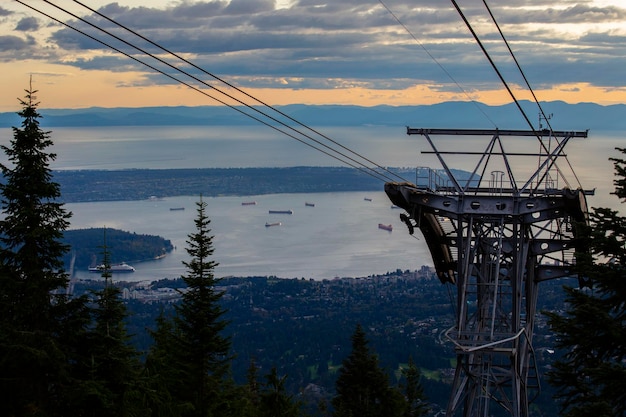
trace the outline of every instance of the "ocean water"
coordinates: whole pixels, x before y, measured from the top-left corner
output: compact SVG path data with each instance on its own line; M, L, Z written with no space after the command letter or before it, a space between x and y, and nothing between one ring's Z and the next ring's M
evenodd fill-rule
M423 242L409 235L405 225L398 220L401 210L392 208L384 192L365 193L359 192L346 193L284 194L254 196L205 198L215 250L213 256L219 264L215 269L216 276L277 276L283 278L321 279L339 277L360 277L402 269L414 270L425 264L433 265ZM185 249L188 235L195 231L193 222L197 214L197 195L153 200L67 204L67 208L73 212L72 228L109 227L145 234L159 235L171 240L176 249L163 259L132 264L137 270L132 274L117 274L121 280L151 280L163 278L176 278L185 272L182 261L188 259ZM89 272L78 270L74 274L79 278L95 278ZM377 228L379 223L390 224L394 227L391 232ZM294 214L269 214L270 210L291 210ZM281 223L267 228L265 223ZM254 200L255 205L241 205ZM306 206L307 201L315 206Z
M380 191L367 195L360 193L301 194L206 198L214 234L215 260L220 264L215 271L218 276L274 275L285 278L332 278L338 276L365 276L399 269L414 269L433 263L419 233L411 237L398 218L400 210L392 209L381 183ZM52 129L53 151L58 155L51 168L61 170L102 169L139 169L238 167L341 166L342 162L266 127L217 127L213 126L175 127L153 127L57 128ZM137 280L179 277L184 271L181 261L187 259L184 249L187 236L193 229L196 195L160 200L67 204L73 215L71 228L112 227L133 232L159 235L171 240L177 249L163 260L136 263L137 272L123 278ZM614 148L626 146L624 137L613 133L591 133L588 139L571 139L565 150L569 161L559 161L559 168L570 182L557 185L595 189L595 195L587 197L589 207L610 207L622 211L622 204L612 195L614 171L609 158L622 156ZM359 127L321 128L323 134L383 167L441 167L424 136L406 136L405 127ZM489 138L464 139L456 137L436 139L437 149L447 152L445 162L452 168L472 171L479 157L453 155L458 150L482 152ZM518 182L524 182L537 167L537 158L511 157L512 172ZM536 139L505 140L504 150L510 154L539 152ZM0 144L8 145L12 137L11 129L0 129ZM269 209L293 209L294 215L269 215ZM387 232L378 228L378 223L393 224L393 232ZM265 223L279 221L281 226L265 228ZM255 206L241 206L242 201L257 201ZM504 170L505 166L495 163L492 170ZM85 271L75 271L78 277L89 276ZM169 211L170 207L186 207L181 211ZM305 207L305 201L315 202L315 207ZM5 163L7 158L0 154L0 162Z

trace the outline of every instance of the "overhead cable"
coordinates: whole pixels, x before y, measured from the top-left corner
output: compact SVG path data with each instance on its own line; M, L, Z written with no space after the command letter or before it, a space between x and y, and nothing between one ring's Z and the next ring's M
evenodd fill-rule
M417 38L412 32L397 16L384 2L383 0L379 0L380 3L394 19L409 35L426 53L450 79L468 99L469 101L473 103L476 107L494 127L498 127L495 123L479 105L469 95L465 90L447 70L430 52Z
M76 3L112 23L156 47L182 61L205 74L252 99L258 103L270 109L291 121L318 135L336 145L356 155L362 159L391 174L397 177L397 174L389 171L375 162L344 146L327 136L316 130L304 124L273 106L251 95L245 91L188 60L176 53L151 40L134 30L127 27L77 0L72 0Z
M532 95L535 102L543 118L547 124L550 132L554 132L550 123L549 118L545 113L538 99L514 53L493 14L486 0L482 1L489 14L502 39L508 50L510 55L514 61L528 89ZM570 162L568 157L564 155L566 161L578 184L581 184ZM559 146L560 144L559 139L551 136ZM548 148L548 154L550 151Z
M513 100L524 119L530 128L534 133L541 147L547 153L550 163L546 170L544 177L553 165L567 184L567 178L562 173L559 167L556 163L556 156L552 155L542 139L540 133L536 130L526 114L518 100L501 73L486 49L459 6L455 0L450 0L471 33L487 59L498 76L500 80Z
M294 132L351 161L349 162L320 148L273 125L269 122L261 119L209 94L201 89L171 75L158 68L91 35L20 0L15 0L19 3L44 16L97 42L106 47L131 59L167 77L176 82L186 86L244 115L333 158L364 173L383 181L392 181L390 177L366 165L306 134L267 114L256 108L209 84L204 81L131 43L57 5L47 0L44 2L129 46L176 71L229 98ZM283 115L293 121L343 148L366 161L370 162L383 171L387 172L403 180L403 178L353 151L343 146L272 107L255 98L230 84L225 84L229 86L235 88L249 97ZM180 57L135 32L138 36L181 60ZM225 82L186 60L183 61L212 76L221 82ZM118 23L99 13L98 14L114 23ZM79 2L84 7L88 7Z

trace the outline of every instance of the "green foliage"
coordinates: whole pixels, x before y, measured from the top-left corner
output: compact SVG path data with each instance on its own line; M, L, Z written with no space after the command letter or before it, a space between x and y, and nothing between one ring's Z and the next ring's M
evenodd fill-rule
M62 257L67 250L67 246L61 243L63 232L69 225L70 214L65 211L61 204L55 201L60 195L59 185L51 181L50 161L56 158L54 154L46 153L46 148L52 145L49 132L43 132L39 127L37 104L33 102L35 91L27 91L26 100L21 102L24 107L19 114L23 118L22 129L13 128L14 136L10 147L1 146L13 167L0 164L5 181L0 187L4 217L0 222L0 264L6 267L5 274L11 274L11 283L3 281L13 293L11 298L4 300L16 306L9 311L14 315L11 320L24 325L44 330L49 327L50 312L54 305L49 301L51 291L66 288L69 279L62 269Z
M352 353L344 360L336 382L336 388L337 394L332 401L335 417L387 417L402 416L406 405L404 399L398 390L389 385L388 375L379 366L377 356L370 352L365 334L359 323L356 328L351 338L352 342Z
M404 387L404 394L407 402L407 406L403 417L414 417L423 416L427 414L429 410L423 388L421 384L421 374L419 369L415 364L411 356L410 355L407 367L408 368L402 369L402 375L405 380Z
M89 401L90 409L86 410L87 414L105 416L119 416L132 415L131 410L136 407L133 400L140 396L140 389L139 377L140 365L137 352L130 346L130 338L126 330L125 320L127 315L126 308L121 299L121 290L111 283L110 265L106 232L103 231L103 262L104 268L102 276L105 280L105 287L100 291L95 292L96 304L93 311L95 325L90 333L91 347L91 354L90 361L86 364L89 377L94 383L98 383L102 390L97 392L99 401Z
M111 264L144 260L154 259L171 251L173 247L170 241L158 236L140 234L106 228L108 245L107 246ZM102 263L100 247L102 243L103 228L67 230L64 234L63 241L71 249L64 258L64 264L69 267L72 256L75 256L75 267L85 269L90 266Z
M276 367L272 367L270 373L265 376L266 382L260 394L260 400L258 416L261 417L298 417L299 413L299 404L293 399L292 395L288 394L285 389L285 385L286 375L279 378Z
M64 230L68 227L70 214L56 200L60 195L60 186L51 180L50 162L56 156L46 150L52 143L49 133L40 130L35 91L29 89L22 103L23 109L18 113L23 119L22 128L13 128L14 137L9 146L1 146L8 158L9 165L0 164L4 180L0 187L3 218L0 222L0 375L0 415L48 414L60 408L69 374L67 347L62 345L59 324L72 315L71 307L81 307L76 303L68 304L64 294L69 280L63 269L62 257L68 247L61 242Z
M228 373L231 357L229 353L231 340L222 334L228 323L222 317L225 312L219 303L223 294L215 289L218 280L214 276L214 268L218 264L211 259L213 251L210 221L206 213L207 203L200 200L197 204L196 232L189 235L187 251L192 259L184 264L187 268L187 274L182 277L187 286L186 291L181 291L182 297L181 303L175 306L175 314L171 323L162 317L154 334L155 342L148 358L149 371L161 378L160 384L167 389L168 394L178 410L182 410L183 415L204 417L220 410L223 416L229 386Z
M214 269L217 263L212 260L213 249L209 218L206 213L207 203L201 200L197 204L197 217L195 221L196 232L189 235L187 251L192 260L184 263L188 273L183 277L188 289L182 293L182 301L176 308L175 324L179 333L177 339L179 360L186 376L185 393L199 415L203 416L215 402L215 397L219 391L219 387L229 368L230 339L222 334L228 323L222 317L225 312L219 303L223 294L216 290L215 286L219 280L214 277Z
M181 416L184 407L174 400L176 393L177 382L184 376L179 372L174 351L174 330L172 322L162 312L156 320L156 329L150 333L154 341L147 356L144 367L144 377L148 382L148 393L143 400L145 407L150 410L154 416L165 417Z
M565 353L556 361L549 377L551 383L558 387L557 398L561 401L562 415L566 417L589 416L626 416L626 410L626 303L626 249L624 245L626 238L626 219L613 210L605 208L595 208L590 215L590 226L580 226L579 234L589 242L590 252L577 257L577 268L581 275L585 276L590 288L565 288L567 306L564 314L549 313L549 322L558 338L557 347ZM621 198L625 196L626 173L624 160L612 159L615 164L617 175L615 194Z

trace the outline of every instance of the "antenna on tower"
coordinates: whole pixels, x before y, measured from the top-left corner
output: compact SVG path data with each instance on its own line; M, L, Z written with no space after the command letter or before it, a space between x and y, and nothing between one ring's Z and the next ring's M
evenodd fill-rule
M542 120L545 120L548 126L550 126L549 120L551 120L553 116L553 113L546 115L540 111L538 116L539 120L539 130L543 130L543 125Z

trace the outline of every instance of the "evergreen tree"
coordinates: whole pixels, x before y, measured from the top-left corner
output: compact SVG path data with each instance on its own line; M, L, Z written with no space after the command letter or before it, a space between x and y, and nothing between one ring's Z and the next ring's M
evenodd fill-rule
M155 334L155 345L149 357L148 370L159 379L160 383L167 389L167 395L172 398L171 411L182 415L204 417L212 415L228 415L227 411L237 407L230 403L233 386L228 378L231 358L229 353L231 342L223 333L228 323L223 317L225 310L220 306L219 302L223 294L215 288L219 281L214 275L214 269L217 263L211 259L213 251L210 221L206 213L207 203L201 199L197 204L197 217L195 221L195 232L189 235L187 251L191 259L183 264L187 267L187 274L182 277L187 287L182 293L182 302L175 306L175 313L171 323L163 317Z
M156 321L156 329L150 332L154 341L147 355L144 368L144 377L148 383L147 395L143 399L144 406L151 411L150 415L157 417L177 417L183 414L184 408L175 400L174 395L178 382L184 377L177 365L177 360L174 342L174 329L172 320L165 316L162 310Z
M130 344L130 338L126 330L125 320L127 316L126 308L121 299L121 290L112 283L110 255L106 243L106 230L104 230L103 259L103 267L102 277L105 281L104 289L95 292L96 306L93 311L95 324L91 336L91 350L87 365L88 374L87 378L93 383L98 385L99 390L95 390L87 398L87 414L95 416L117 416L134 415L139 407L140 389L138 354Z
M259 417L297 417L299 414L299 404L293 400L292 396L288 394L285 389L285 385L286 375L282 377L278 377L276 367L272 367L271 371L266 377L266 382L263 390L260 395L260 407Z
M30 87L21 103L23 107L19 114L23 119L21 128L13 128L13 138L9 146L0 146L7 156L9 164L0 166L4 178L0 188L3 218L0 222L0 415L52 414L58 406L68 372L65 351L58 338L61 331L59 323L71 321L70 307L81 307L76 304L67 304L66 292L68 277L63 268L62 258L68 247L61 242L64 230L69 226L70 215L57 200L60 196L60 186L53 180L49 164L57 156L46 151L52 144L50 133L40 130L35 91Z
M369 350L367 338L361 326L357 325L354 333L351 338L352 344L352 350L349 356L343 361L336 383L336 395L332 401L335 417L389 417L402 416L406 404L399 391L389 385L389 377L380 367L378 363L378 357Z
M586 239L590 252L577 254L577 269L585 279L583 288L565 287L567 306L564 315L548 312L549 322L556 334L557 346L565 354L557 360L548 376L551 383L559 389L556 396L561 402L562 415L566 417L592 416L601 417L626 416L626 246L626 218L619 215L617 211L605 208L594 208L590 214L590 226L580 225L579 236ZM610 158L614 163L617 175L615 195L622 199L626 197L626 160ZM626 150L618 148L623 154Z
M405 380L404 389L404 393L407 404L404 417L414 417L423 416L427 414L429 410L424 393L424 390L420 380L421 376L420 370L415 364L411 356L409 359L407 369L402 369L402 374Z

